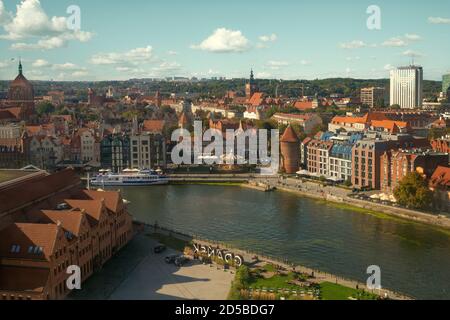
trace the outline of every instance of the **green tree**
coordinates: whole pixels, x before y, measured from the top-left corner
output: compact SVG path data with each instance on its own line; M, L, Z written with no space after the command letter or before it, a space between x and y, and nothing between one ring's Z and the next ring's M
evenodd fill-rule
M433 193L429 188L426 180L417 172L413 172L405 176L400 182L398 186L394 191L394 195L398 202L400 204L408 208L415 209L426 209L432 206Z
M45 101L38 104L38 106L36 108L36 112L40 115L53 114L51 113L55 112L55 106L49 102L45 102Z

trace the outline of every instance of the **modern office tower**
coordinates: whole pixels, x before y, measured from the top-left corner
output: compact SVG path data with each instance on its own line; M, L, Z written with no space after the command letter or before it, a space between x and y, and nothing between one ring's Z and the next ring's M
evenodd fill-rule
M362 88L361 91L361 103L370 107L370 108L379 107L383 107L385 103L385 88L379 87L371 87L369 88Z
M447 75L443 75L442 84L442 92L448 96L449 96L450 92L450 74L445 74Z
M403 109L414 109L422 106L423 96L423 68L419 66L410 66L406 67L400 67L390 72L390 105L399 105Z

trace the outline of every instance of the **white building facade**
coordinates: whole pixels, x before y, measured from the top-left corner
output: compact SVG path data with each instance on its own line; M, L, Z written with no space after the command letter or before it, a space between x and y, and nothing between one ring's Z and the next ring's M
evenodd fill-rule
M390 74L390 105L399 105L403 109L413 109L422 107L423 95L423 68L419 66L411 66L407 67L401 67L391 71Z

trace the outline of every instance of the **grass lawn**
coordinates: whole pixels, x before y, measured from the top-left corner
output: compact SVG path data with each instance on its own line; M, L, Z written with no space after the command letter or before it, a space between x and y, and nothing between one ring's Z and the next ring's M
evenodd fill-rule
M321 293L321 300L349 300L349 297L354 297L354 298L358 297L358 293L362 295L357 299L366 300L374 300L378 297L369 293L365 293L363 294L359 291L355 289L332 283L328 282L320 283Z
M178 251L183 252L185 248L185 247L189 245L189 242L173 237L165 235L159 234L148 234L148 236L158 241L162 244L166 245L168 247Z
M0 183L15 179L30 174L29 172L22 172L18 170L0 170Z
M294 280L294 274L287 275L276 275L268 279L252 276L248 287L255 289L259 288L259 289L263 288L272 289L283 289L298 290L301 288L296 285L288 284L288 282Z

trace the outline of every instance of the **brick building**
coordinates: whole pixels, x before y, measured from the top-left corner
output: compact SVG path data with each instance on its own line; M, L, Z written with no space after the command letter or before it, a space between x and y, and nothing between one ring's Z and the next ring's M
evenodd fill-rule
M355 188L361 189L366 188L378 190L381 188L380 174L381 170L381 156L386 152L392 149L406 149L428 147L429 145L428 141L425 139L416 138L408 134L394 135L388 135L376 134L374 135L366 135L366 137L355 144L352 151L352 183Z
M432 176L430 180L430 187L434 192L435 199L434 204L439 210L446 212L450 212L450 168L446 166L439 166L435 171Z
M86 280L118 251L132 239L132 219L119 192L82 190L81 182L72 170L65 170L51 175L44 172L37 172L0 185L0 300L27 300L64 299L70 292L66 285L67 275L66 271L69 266L75 265L80 267L82 281Z
M437 167L447 165L448 161L448 155L446 154L433 152L424 152L420 150L410 149L412 150L390 150L385 152L381 157L380 161L381 165L380 175L381 191L388 193L392 193L398 185L401 180L409 173L418 172L428 179L430 179Z

